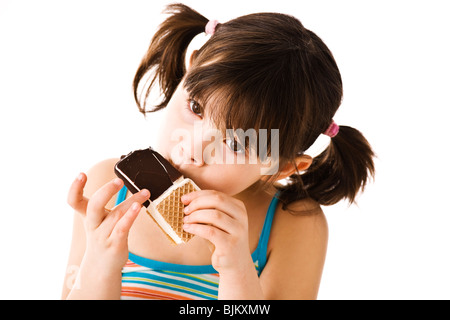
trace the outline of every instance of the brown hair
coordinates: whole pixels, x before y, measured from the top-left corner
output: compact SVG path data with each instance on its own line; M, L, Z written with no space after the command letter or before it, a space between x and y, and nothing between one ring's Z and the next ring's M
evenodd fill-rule
M341 76L332 53L318 36L303 26L300 21L289 15L277 13L262 13L246 15L218 25L214 34L199 50L189 71L185 67L185 55L189 44L196 35L203 32L208 19L183 4L171 4L166 10L170 15L161 25L151 41L150 46L139 67L133 82L134 96L139 109L143 113L156 111L165 107L183 78L185 87L191 96L201 103L219 128L264 129L269 133L271 129L279 129L279 146L280 166L293 161L313 144L321 133L326 130L341 103L343 92ZM345 198L353 202L358 192L364 188L370 176L374 174L373 152L368 142L358 130L345 126L340 126L340 131L331 141L327 149L314 159L309 169L302 174L298 172L288 178L288 185L278 186L279 196L285 207L296 200L311 198L324 205L333 204ZM147 97L157 83L160 87L163 100L149 111L146 107ZM140 97L138 88L144 76L150 74L149 84L141 88L144 98Z

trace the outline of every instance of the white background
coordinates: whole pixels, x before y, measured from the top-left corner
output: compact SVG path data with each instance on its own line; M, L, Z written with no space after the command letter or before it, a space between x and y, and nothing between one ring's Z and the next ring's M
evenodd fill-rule
M344 81L344 102L335 119L338 124L352 125L363 132L377 153L375 181L359 199L358 206L348 207L346 203L325 208L330 230L329 249L318 299L450 299L450 230L448 150L450 49L449 44L450 23L445 1L193 1L184 2L209 18L225 21L244 14L262 11L274 11L292 14L321 37L335 55ZM158 115L144 119L137 110L132 97L131 84L135 71L157 26L165 17L161 13L168 1L8 1L0 0L0 150L1 154L0 195L0 299L59 299L71 237L72 210L65 203L68 187L77 174L103 159L119 156L133 149L151 145L155 138Z

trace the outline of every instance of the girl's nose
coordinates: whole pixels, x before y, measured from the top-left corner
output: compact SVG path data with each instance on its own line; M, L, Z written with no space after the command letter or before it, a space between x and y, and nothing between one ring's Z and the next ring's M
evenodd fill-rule
M197 136L198 137L195 137L191 143L191 153L190 151L191 158L190 160L193 165L200 167L204 165L205 163L203 156L203 151L205 147L205 143L202 139Z
M216 157L220 158L219 161L222 160L220 146L223 140L222 134L216 129L201 122L195 123L195 124L193 129L183 131L183 135L179 135L180 142L175 153L182 163L190 164L199 167L217 162Z
M217 162L215 157L220 157L221 152L220 149L220 145L223 139L222 135L220 131L209 124L204 122L205 123L195 125L193 137L191 144L191 163L196 166L200 167L206 164L211 164ZM212 158L211 153L215 153Z

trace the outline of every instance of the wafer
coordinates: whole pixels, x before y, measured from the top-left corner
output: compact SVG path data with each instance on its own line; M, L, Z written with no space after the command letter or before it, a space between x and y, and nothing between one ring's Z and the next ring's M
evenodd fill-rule
M173 243L178 244L185 243L191 239L193 235L183 230L184 204L180 201L183 195L200 189L191 179L186 178L161 155L151 148L133 151L127 155L122 157L116 164L114 169L117 176L123 180L125 185L133 194L143 189L147 189L151 192L150 200L142 204L147 208L147 212L150 216Z

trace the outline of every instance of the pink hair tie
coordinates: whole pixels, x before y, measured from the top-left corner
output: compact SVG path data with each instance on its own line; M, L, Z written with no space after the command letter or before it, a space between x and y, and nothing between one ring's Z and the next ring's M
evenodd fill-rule
M212 36L215 32L216 27L219 22L216 20L211 20L206 24L205 29L205 33L210 35Z
M339 130L339 126L332 120L331 124L329 126L325 132L322 134L329 136L331 138L335 137L338 134Z

